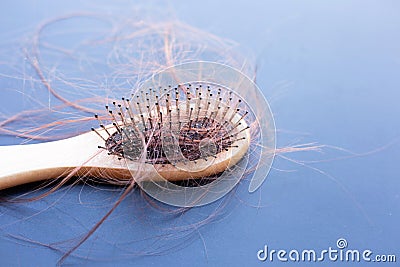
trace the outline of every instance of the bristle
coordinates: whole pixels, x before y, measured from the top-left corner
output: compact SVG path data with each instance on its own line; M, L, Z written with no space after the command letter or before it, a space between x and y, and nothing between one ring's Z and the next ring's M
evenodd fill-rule
M200 115L202 101L201 92L199 94L199 98L198 98L195 110L197 110L196 119L195 118L196 124Z
M244 131L250 128L249 126L246 127L237 132L233 134L227 134L221 137L221 140L224 140L229 138L233 138L235 137Z
M106 140L97 130L92 127L91 130L95 132L102 140L103 138L103 141L107 141Z
M168 108L169 120L170 130L172 130L172 110L169 110Z
M150 116L148 119L150 127L150 130L153 130L153 126L152 119Z
M148 130L146 124L145 119L143 114L140 114L140 116L144 130L147 131Z
M180 118L180 108L177 108L177 114L178 128L178 132L179 132L181 128L182 122Z
M239 105L241 102L241 100L239 99L233 109L234 111L238 112L241 110L237 108L240 106ZM231 122L236 113L234 112L233 111L228 121Z
M249 112L247 110L240 118L233 127L234 128L238 128L236 127L240 125L242 120L243 120L245 116L247 116Z
M149 117L149 119L152 119L152 113L151 115L150 105L148 105L146 106L147 110L148 113L147 113Z
M94 114L94 116L97 120L99 125L103 124L98 115L99 114ZM106 107L107 109L107 106Z
M170 94L167 93L166 97L167 95L166 102L166 106L167 110L170 110L170 105L171 101Z
M122 134L121 128L118 126L116 122L113 122L112 124L117 131L121 134Z
M189 90L190 88L189 87L187 88L188 90L186 94L186 115L189 116L190 103L191 99L190 91Z
M157 117L158 115L159 113L160 115L160 106L158 98L158 96L155 96L155 103L157 111Z
M210 99L212 96L211 90L209 86L207 88L206 100L205 98L206 107L205 110L206 112L204 116L207 117L207 115L210 105L211 104Z
M98 125L104 130L106 130L104 131L108 134L109 138L111 135L109 131L107 129L103 124Z
M131 110L131 106L130 101L129 99L124 99L123 97L123 100L125 104L125 108L129 116L129 117L131 120L132 122L132 119L134 116Z
M192 119L191 119L193 111L193 107L191 107L189 111L188 120L188 121L192 122Z
M132 126L133 127L133 131L132 131L136 137L140 136L137 134L140 132L138 127L136 123L134 118L132 117L130 117L130 122L129 126ZM124 125L124 129L127 126L129 125Z
M229 97L226 102L225 104L224 111L223 111L220 119L223 120L224 120L227 113L230 108L230 103L232 99L232 97Z

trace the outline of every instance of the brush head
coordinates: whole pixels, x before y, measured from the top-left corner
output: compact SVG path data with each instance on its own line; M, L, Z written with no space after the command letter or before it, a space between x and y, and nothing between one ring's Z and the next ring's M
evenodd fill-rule
M183 180L206 177L218 174L237 162L237 153L231 153L240 150L242 155L247 151L250 141L249 127L245 120L248 112L244 103L241 98L228 89L210 84L197 83L181 84L175 87L170 86L143 90L129 99L124 97L118 102L113 102L111 106L106 107L112 127L102 127L107 134L105 140L104 148L109 154L131 161L141 161L146 164L150 164L165 178L169 180ZM236 156L234 161L232 155Z

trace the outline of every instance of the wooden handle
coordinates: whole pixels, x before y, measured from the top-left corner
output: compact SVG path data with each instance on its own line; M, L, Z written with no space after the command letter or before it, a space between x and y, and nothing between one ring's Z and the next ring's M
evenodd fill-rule
M124 168L122 163L120 163L114 157L107 155L106 151L99 149L98 146L104 143L94 132L89 132L78 136L62 140L37 144L5 146L0 147L0 189L3 189L22 184L65 176L78 167L83 167L80 173L86 172L98 172L100 167L107 168Z

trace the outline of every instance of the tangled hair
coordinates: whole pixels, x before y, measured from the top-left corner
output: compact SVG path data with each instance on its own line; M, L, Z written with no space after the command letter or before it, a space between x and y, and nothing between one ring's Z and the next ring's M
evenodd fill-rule
M1 72L4 77L15 78L15 85L25 100L24 109L14 114L3 114L0 123L0 134L23 138L23 143L29 142L58 140L83 133L98 125L98 121L92 114L104 119L108 116L105 105L111 105L115 101L133 94L153 75L176 65L198 61L208 61L229 66L238 70L254 82L256 78L256 64L247 56L242 56L238 44L190 26L180 21L160 16L148 16L138 10L128 18L121 19L106 15L84 13L67 15L50 20L40 25L35 32L22 46L23 68L20 59L3 63L2 68L13 66ZM131 246L132 241L126 241L119 249L129 256L142 255L156 255L179 247L192 238L199 227L220 218L232 198L232 194L209 206L205 216L196 215L188 208L177 208L162 204L151 198L137 187L134 181L121 183L111 179L95 179L94 182L116 184L121 187L106 187L102 189L117 192L118 197L110 199L113 204L102 218L73 243L64 243L40 242L20 236L17 240L42 245L54 249L63 253L62 261L82 245L117 208L125 198L134 199L135 206L139 206L138 221L149 223L154 217L158 217L158 223L163 222L162 226L151 223L157 230L152 237L144 236L136 238L133 245L136 249L126 248ZM71 186L81 182L94 187L93 178L79 174L79 168L65 177L39 184L36 190L29 189L22 196L13 189L3 191L3 202L22 202L42 199L51 194L65 195ZM251 139L248 163L245 167L243 179L258 168L257 161L252 160L252 156L259 155L262 148L258 144L261 137L259 125L254 117L250 123ZM320 147L312 145L278 148L272 153L283 153L307 150L316 150ZM177 227L176 220L187 220L186 225ZM81 258L82 252L81 253L73 254ZM149 248L149 244L158 246ZM194 186L189 183L184 186ZM252 114L256 117L261 114ZM135 190L136 194L130 194Z

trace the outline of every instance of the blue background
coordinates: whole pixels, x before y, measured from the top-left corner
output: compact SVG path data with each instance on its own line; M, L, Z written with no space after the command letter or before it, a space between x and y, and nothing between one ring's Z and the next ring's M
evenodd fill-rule
M199 228L188 227L190 233L187 237L180 226L187 226L213 212L219 203L192 210L184 215L164 221L161 214L147 207L139 194L134 194L126 199L113 215L78 252L83 258L73 257L67 259L66 264L83 264L89 266L163 266L176 264L180 266L235 266L308 265L301 263L258 262L256 253L266 245L273 249L311 249L320 250L336 246L336 240L342 237L347 239L349 249L369 249L378 254L396 254L399 262L400 182L399 176L400 138L400 4L395 1L291 1L183 1L169 3L168 7L184 22L213 33L234 40L255 53L258 65L257 82L269 100L274 114L278 131L278 147L284 147L294 142L301 143L313 142L343 148L362 155L354 156L329 147L323 148L323 153L312 152L283 155L296 160L317 160L305 167L280 157L276 158L271 172L261 188L254 194L248 194L246 184L241 185L216 220ZM71 189L67 188L41 201L17 206L0 206L0 266L53 266L62 254L29 241L48 243L62 241L82 235L106 212L119 193L115 188L78 186ZM106 9L112 5L101 2L60 1L4 1L0 12L1 22L0 27L1 49L7 51L10 45L43 20L73 11ZM0 113L10 113L21 109L20 95L12 91L2 89L12 87L8 78L0 77ZM148 248L163 244L160 255L144 256L144 251L159 251ZM0 144L5 145L17 142L12 138L0 136ZM117 1L110 12L118 12L127 2ZM65 249L77 242L72 240L55 245ZM361 266L364 264L336 262L333 266ZM135 257L132 252L137 246L141 256ZM382 263L378 266L395 266L396 264ZM154 238L143 243L139 239ZM158 1L147 5L157 7ZM156 240L153 235L164 234ZM325 266L329 263L313 264Z

